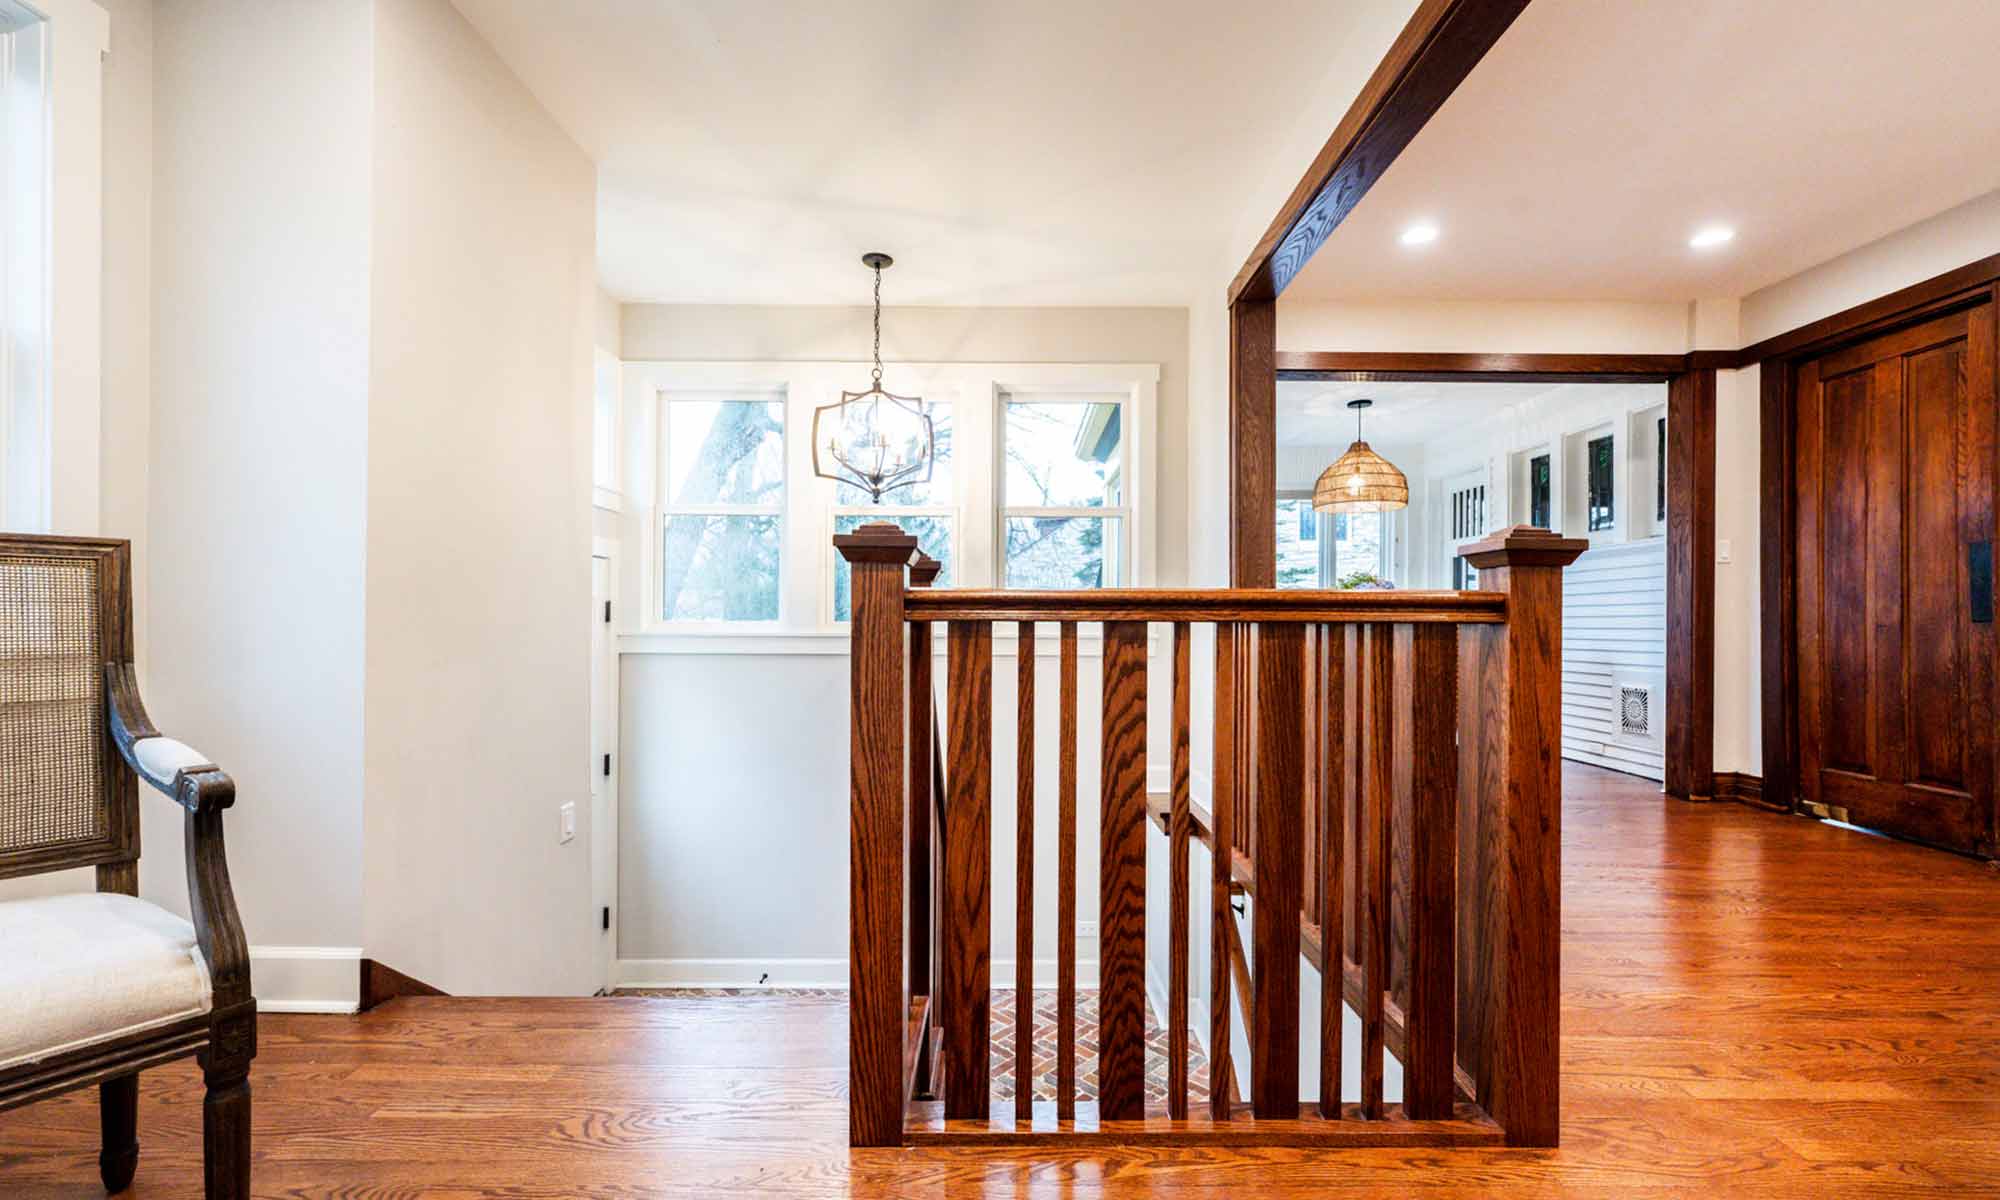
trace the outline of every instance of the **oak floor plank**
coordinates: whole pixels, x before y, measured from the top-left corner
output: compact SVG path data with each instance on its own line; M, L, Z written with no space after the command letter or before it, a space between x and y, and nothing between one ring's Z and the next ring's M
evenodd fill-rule
M1106 1198L1597 1196L1678 1199L1990 1196L2000 1178L2000 919L2000 873L1978 863L1738 805L1681 805L1639 780L1574 766L1565 770L1563 1145L1555 1151L1146 1148L1039 1149L954 1147L849 1152L845 1144L846 1017L838 995L577 999L401 999L358 1018L265 1014L253 1072L257 1195L382 1200L517 1198L1031 1196ZM95 1089L0 1115L0 1195L12 1200L97 1198ZM199 1196L200 1096L197 1068L180 1061L142 1077L136 1198L178 1200Z

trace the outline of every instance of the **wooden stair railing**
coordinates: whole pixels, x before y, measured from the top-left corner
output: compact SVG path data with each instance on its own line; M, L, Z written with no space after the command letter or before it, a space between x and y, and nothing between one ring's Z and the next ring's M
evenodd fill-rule
M1516 528L1466 551L1491 592L1287 592L1256 590L971 591L928 588L936 570L896 526L870 525L834 540L853 568L850 1140L855 1146L1067 1142L1233 1145L1555 1145L1557 1134L1560 574L1584 543ZM1017 632L1016 1017L1012 1103L993 1104L991 1012L993 625L1006 622ZM1035 632L1041 622L1059 626L1056 1098L1034 1100ZM1098 872L1099 969L1096 1100L1078 1100L1075 1020L1077 640L1082 623L1102 624ZM1146 825L1150 810L1169 842L1169 1058L1164 1106L1146 1099ZM1187 1065L1192 843L1227 849L1211 855L1210 1103L1191 1112ZM1206 812L1191 797L1192 627L1215 625L1214 801ZM1168 790L1150 805L1146 792L1147 624L1171 626ZM1317 1103L1301 1099L1300 954L1323 973ZM1340 1096L1342 999L1360 1014L1362 1079L1358 1103ZM1249 986L1231 979L1232 893L1253 895ZM1245 995L1250 1103L1233 1100L1231 990ZM933 625L944 623L947 651L942 754L932 686ZM1385 1098L1384 1054L1403 1062L1402 1103Z

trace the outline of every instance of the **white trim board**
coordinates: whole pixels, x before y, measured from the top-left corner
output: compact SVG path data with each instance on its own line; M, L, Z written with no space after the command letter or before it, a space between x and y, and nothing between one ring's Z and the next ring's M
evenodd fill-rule
M619 959L615 968L618 988L829 988L846 990L850 981L847 958L709 959ZM1012 988L1015 983L1015 959L994 959L991 964L991 988ZM1099 964L1094 958L1077 960L1077 987L1087 989L1097 988ZM1053 988L1058 972L1055 958L1034 960L1034 977L1038 990L1044 985Z
M260 1011L280 1013L355 1013L359 1006L359 978L362 949L356 947L271 946L250 946L252 988Z

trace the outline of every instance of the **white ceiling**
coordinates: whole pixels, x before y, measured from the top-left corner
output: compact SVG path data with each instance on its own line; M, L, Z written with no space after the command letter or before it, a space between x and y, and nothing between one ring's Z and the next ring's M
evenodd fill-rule
M1378 298L1679 300L1743 295L2000 186L2000 4L1990 0L1696 0L1535 0L1285 292L1286 301ZM1736 241L1705 254L1688 248L1691 233L1710 222L1735 226ZM1420 250L1400 246L1398 233L1419 219L1436 222L1442 237Z
M870 281L859 254L880 248L899 260L884 280L889 304L1186 304L1197 286L1219 289L1223 231L1242 200L1242 173L1270 150L1276 128L1298 117L1284 102L1314 93L1346 32L1396 0L1335 4L1309 0L1257 0L1253 12L1211 0L845 0L835 3L722 0L607 0L550 6L545 0L453 0L599 167L599 281L621 300L702 303L866 303Z
M1355 439L1355 413L1345 407L1349 400L1366 397L1376 402L1364 414L1363 437L1375 445L1416 446L1479 423L1509 404L1521 403L1568 385L1543 383L1505 383L1327 382L1281 379L1277 385L1277 445L1343 447Z

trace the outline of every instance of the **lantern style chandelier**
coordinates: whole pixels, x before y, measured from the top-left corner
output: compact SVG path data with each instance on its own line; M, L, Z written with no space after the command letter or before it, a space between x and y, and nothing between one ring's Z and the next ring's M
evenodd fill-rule
M1356 412L1357 436L1351 447L1319 475L1314 489L1313 506L1316 511L1352 512L1380 512L1406 508L1408 503L1408 486L1406 477L1399 469L1376 453L1361 437L1361 414L1374 402L1366 398L1350 400L1346 406Z
M814 474L864 489L877 505L888 491L929 481L935 452L933 421L922 398L893 395L882 388L881 331L881 272L894 262L888 254L870 251L861 259L874 273L874 341L871 386L863 392L843 391L838 403L815 408L812 435Z

